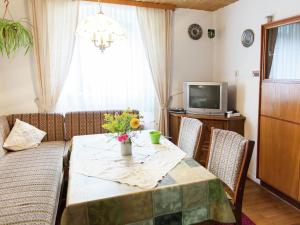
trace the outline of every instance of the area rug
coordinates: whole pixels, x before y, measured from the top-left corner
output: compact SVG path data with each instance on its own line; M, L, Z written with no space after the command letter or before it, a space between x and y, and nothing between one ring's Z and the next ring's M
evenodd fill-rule
M242 214L242 225L255 225L255 223L250 220L245 214ZM216 223L213 225L234 225L232 224L226 224Z

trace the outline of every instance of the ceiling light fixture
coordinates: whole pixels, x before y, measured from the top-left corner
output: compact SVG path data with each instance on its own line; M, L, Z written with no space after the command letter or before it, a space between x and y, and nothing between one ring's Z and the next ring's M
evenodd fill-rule
M96 47L100 49L103 53L106 48L110 47L112 43L118 40L121 40L125 38L125 30L115 21L111 17L105 16L102 10L102 5L99 0L98 0L99 6L99 13L87 17L78 25L76 33L81 37L92 41Z

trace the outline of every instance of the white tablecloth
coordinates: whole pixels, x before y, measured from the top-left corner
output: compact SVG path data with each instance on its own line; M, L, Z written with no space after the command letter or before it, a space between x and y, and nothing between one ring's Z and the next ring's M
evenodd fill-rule
M76 151L72 157L72 160L79 160L81 163L75 163L76 167L70 169L74 172L88 176L114 181L146 189L154 188L162 178L180 162L186 155L186 154L175 145L167 140L162 136L160 145L152 145L150 141L149 131L143 131L137 133L136 137L134 138L132 147L133 155L131 156L121 156L120 143L107 134L98 135L96 143L94 137L91 142L87 137L85 142L81 144L82 151Z

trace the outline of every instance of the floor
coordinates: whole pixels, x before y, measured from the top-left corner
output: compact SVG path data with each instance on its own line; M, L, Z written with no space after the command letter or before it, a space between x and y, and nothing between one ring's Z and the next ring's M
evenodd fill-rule
M300 211L276 197L251 180L247 180L244 198L243 212L257 225L300 225Z

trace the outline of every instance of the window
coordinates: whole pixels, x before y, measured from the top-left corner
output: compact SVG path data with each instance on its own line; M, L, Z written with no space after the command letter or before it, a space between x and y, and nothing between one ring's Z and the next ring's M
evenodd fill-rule
M74 53L69 74L57 105L57 112L92 110L126 109L128 107L139 110L144 117L146 127L153 127L155 97L153 83L140 32L135 7L127 6L104 4L102 8L104 14L112 18L123 26L127 32L127 39L113 43L111 47L107 48L103 53L90 41L77 38L75 45ZM80 6L79 21L89 15L98 13L99 9L98 4L87 2L82 2Z
M296 23L290 24L274 28L268 29L268 46L267 65L266 78L271 79L300 79L300 26L300 22Z

